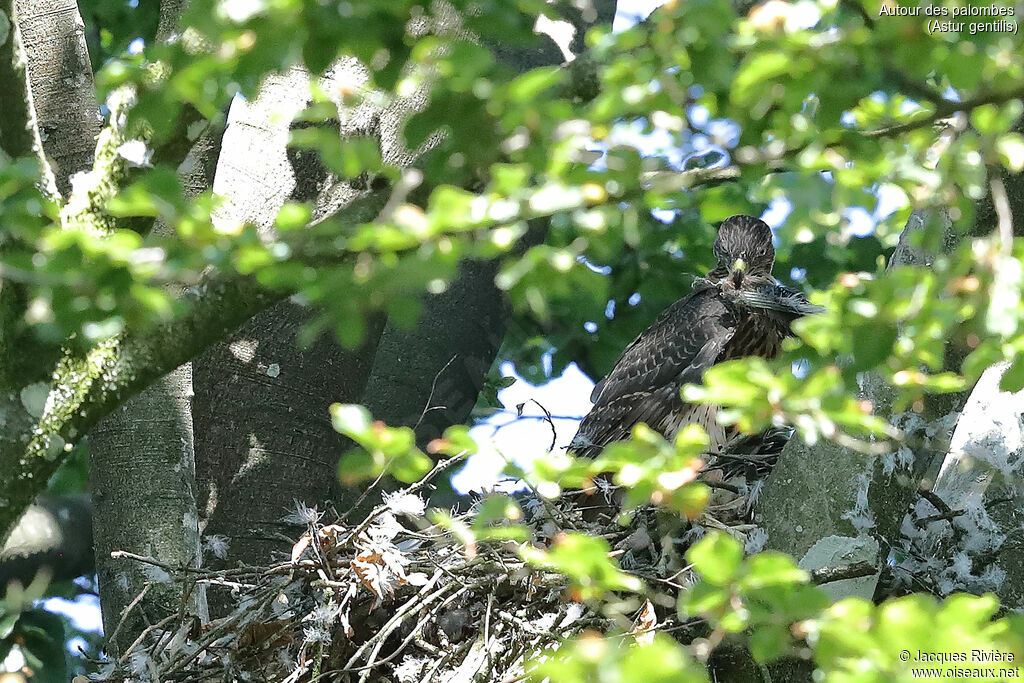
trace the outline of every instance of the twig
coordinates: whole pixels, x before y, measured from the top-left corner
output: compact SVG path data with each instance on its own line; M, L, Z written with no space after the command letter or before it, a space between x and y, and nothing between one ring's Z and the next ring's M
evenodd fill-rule
M841 0L841 4L846 5L858 13L868 28L873 29L875 25L874 19L860 3L858 0Z
M491 650L489 646L490 642L490 626L491 614L494 598L494 592L488 593L488 598L483 629L484 644L488 666L488 673L493 669L493 662Z
M921 487L918 491L919 495L933 505L939 513L951 513L952 511L951 507L936 494L932 490Z
M382 471L366 490L362 492L362 493L352 506L340 517L340 523L343 523L347 520L348 516L358 509L370 494L380 483L387 472L386 466Z
M701 483L711 488L719 489L729 491L735 494L740 494L741 492L739 487L735 485L724 482L701 480L697 480Z
M444 408L444 406L431 407L432 400L436 389L437 383L439 378L458 357L458 354L454 354L451 358L434 376L429 394L423 410L413 428L414 433L419 427L428 412L432 410Z
M544 413L544 419L550 427L552 432L552 439L551 444L548 449L548 451L554 451L557 440L557 432L550 412L548 409L535 399L531 398L528 402L531 402L537 405ZM522 410L525 404L526 403L522 403L517 406L517 416L522 418Z
M150 633L177 618L177 614L172 614L163 618L154 624L147 626L139 635L120 657L118 661L122 663L126 662L132 653L144 640Z
M403 604L379 631L365 641L361 645L346 663L344 670L350 671L355 669L354 665L363 655L366 650L384 640L415 608L423 606L441 597L452 586L443 586L433 593L429 593L437 583L438 573L417 593ZM380 650L377 646L372 652L370 658L371 665L374 654Z
M828 567L822 567L811 572L811 582L816 585L820 585L833 582L850 579L861 578L874 575L879 571L873 563L866 561L860 561L851 564Z
M951 520L959 516L966 514L967 510L950 510L950 511L928 516L915 521L915 526L922 528L934 522L946 520Z
M998 104L1024 98L1024 86L1004 92L994 92L984 93L973 98L961 101L955 101L943 98L936 104L933 112L916 120L882 129L864 132L864 136L869 138L890 137L930 125L942 119L949 117L958 112L969 112L978 107L990 104Z
M163 570L169 574L173 574L178 573L179 569L174 567L151 556L144 556L126 551L116 550L110 553L112 559L130 559L157 567Z
M467 453L464 451L454 456L439 462L423 477L418 481L402 490L403 494L410 495L417 492L426 486L432 478L455 463L465 458ZM388 510L387 503L376 506L358 527L354 529L343 542L347 544L357 540L361 534L367 530L379 516Z
M139 593L121 612L118 623L114 630L107 640L112 643L114 642L129 614L135 607L139 605L151 588L151 583L146 583L143 588Z
M412 630L395 651L380 661L373 661L385 641L387 636L397 628L401 622L396 623L387 634L379 640L366 666L347 670L352 671L364 671L360 678L360 683L364 683L373 669L389 662L403 652L405 648L422 629L428 619L466 592L470 587L465 587L458 590L432 609L427 615L419 620Z
M539 629L530 624L524 620L506 611L498 609L495 613L496 617L515 625L523 631L533 636L549 638L555 635L552 632Z
M893 80L896 85L906 93L916 98L923 98L934 104L939 105L943 103L946 99L942 94L931 87L926 83L920 82L915 80L904 73L892 67L884 67L884 75Z

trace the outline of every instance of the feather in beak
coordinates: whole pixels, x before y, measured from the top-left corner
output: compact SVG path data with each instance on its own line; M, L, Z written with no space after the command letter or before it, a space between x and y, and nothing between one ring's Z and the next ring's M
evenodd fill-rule
M734 262L731 269L732 273L733 284L738 289L741 285L745 274L746 264L742 258L738 258Z

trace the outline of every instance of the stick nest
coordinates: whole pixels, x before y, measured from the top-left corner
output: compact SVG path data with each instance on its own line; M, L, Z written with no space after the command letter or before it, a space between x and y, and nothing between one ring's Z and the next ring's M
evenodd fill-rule
M161 568L186 596L178 610L149 625L117 658L101 661L92 681L283 681L291 683L322 681L514 681L528 678L531 664L555 655L560 643L588 629L634 639L662 630L688 641L699 633L700 624L679 621L674 607L678 591L693 580L681 554L709 528L723 529L741 539L756 542L757 529L748 520L757 486L748 486L748 473L723 480L720 471L707 474L714 491L711 505L696 519L688 521L642 506L624 524L617 515L615 487L601 483L594 495L568 494L553 502L526 495L509 498L523 518L505 522L529 534L524 543L543 548L555 546L564 532L577 531L606 540L621 569L643 580L643 592L591 601L565 575L526 562L521 554L522 538L501 540L501 524L489 526L491 540L474 540L470 532L482 501L465 512L428 516L419 493L429 479L451 463L440 463L422 482L388 496L358 524L326 519L314 509L298 507L309 528L294 544L290 558L265 566L216 570L173 567L152 558L120 552L121 557ZM203 590L231 590L233 611L204 624L186 608L190 597Z

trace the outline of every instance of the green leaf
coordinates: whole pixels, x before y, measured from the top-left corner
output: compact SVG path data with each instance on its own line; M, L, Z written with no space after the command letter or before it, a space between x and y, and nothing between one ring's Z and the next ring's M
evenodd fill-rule
M786 653L789 647L791 638L787 627L776 624L768 624L757 627L753 630L749 639L749 648L756 661L763 663L771 662Z
M694 482L672 491L665 505L675 510L688 519L693 519L703 511L710 500L711 490L704 483Z
M369 411L361 405L353 404L337 404L330 405L330 413L333 426L335 430L352 438L358 440L366 435L372 424L372 417Z
M599 599L606 591L638 591L642 589L642 582L634 576L622 572L613 559L609 557L610 548L606 540L576 532L558 534L550 551L545 551L529 546L520 549L525 559L531 563L549 567L566 575L572 582L578 600Z
M725 533L719 532L710 532L687 551L686 556L687 561L691 563L704 580L713 585L720 586L726 585L731 582L736 575L743 560L743 547L740 541Z
M0 640L5 639L12 633L17 623L20 616L18 612L4 610L4 611L0 616Z
M779 51L770 51L755 54L745 60L734 77L730 93L730 100L739 106L747 106L755 102L772 80L787 73L790 67L791 59L786 53Z
M21 641L20 648L28 666L33 672L32 681L42 683L66 683L69 679L67 668L67 658L64 647L66 637L63 617L39 609L24 612L19 622L18 629Z
M341 483L347 486L352 486L364 481L374 478L378 474L374 460L367 451L360 449L353 449L339 459L338 474Z
M1001 378L999 386L1001 391L1014 393L1024 389L1024 356L1014 361L1012 365L1006 369Z
M511 98L520 102L528 102L534 100L545 90L553 87L562 81L565 77L564 69L557 67L542 67L527 72L510 83L508 87L508 93Z
M729 591L725 588L705 582L699 582L680 593L678 605L679 612L683 618L706 615L718 612L727 606L730 595Z
M746 570L740 580L739 585L742 590L748 590L775 585L801 584L809 581L809 574L798 567L792 557L778 552L766 551L753 556L748 561Z
M897 332L894 325L886 321L874 319L857 324L850 332L854 354L851 369L856 372L870 369L882 363L891 353L893 344L896 340Z

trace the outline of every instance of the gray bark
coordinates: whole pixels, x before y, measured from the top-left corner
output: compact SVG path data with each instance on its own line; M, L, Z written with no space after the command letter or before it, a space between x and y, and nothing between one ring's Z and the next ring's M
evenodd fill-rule
M29 57L19 24L19 17L13 0L3 0L0 4L0 88L9 95L9 102L0 113L0 152L11 158L35 156L39 159L44 173L47 168L43 155L29 81L27 62Z
M218 347L196 362L196 443L204 533L227 535L232 542L230 560L263 561L275 550L286 550L281 519L297 500L318 503L336 496L336 462L346 445L329 426L326 409L333 401L363 401L391 424L419 424L424 439L437 435L449 424L465 421L504 333L505 305L493 282L495 264L463 264L459 279L442 295L426 299L424 321L412 332L389 323L384 329L370 320L365 346L353 353L323 338L314 349L299 352L292 342L306 318L302 310L290 304L256 318L231 341ZM317 199L318 213L327 214L346 202L355 192L285 152L289 122L307 101L306 74L297 70L269 78L256 102L236 107L226 141L215 189L228 199L225 219L254 222L268 230L279 206L288 198ZM385 162L403 167L415 162L415 153L403 146L399 130L406 116L426 103L425 89L382 109L367 105L339 109L341 135L376 135ZM545 37L532 50L504 51L501 57L521 61L521 68L561 62L564 52ZM336 66L331 75L360 83L367 78L360 64L346 60ZM615 3L602 2L600 12L578 13L579 25L612 18ZM442 9L436 19L443 30L458 30L458 16ZM567 33L580 47L583 32Z
M70 176L91 167L96 140L100 125L100 116L95 98L93 76L85 36L84 26L75 0L17 0L18 22L29 58L28 67L33 101L43 147L52 167L58 190L66 197L70 192ZM5 97L5 106L14 98Z
M459 276L445 294L426 297L421 322L412 330L389 322L382 335L373 369L363 400L374 416L390 425L414 426L420 444L441 436L446 427L465 421L474 405L485 375L504 336L506 313L502 294L493 284L497 263L465 262L460 267Z
M180 586L168 583L153 583L151 567L112 558L110 553L120 550L153 557L171 566L201 566L202 560L197 507L192 415L192 365L188 362L159 379L98 424L90 434L91 483L95 502L95 532L99 585L105 633L113 633L127 605L138 596L148 581L152 583L145 599L118 631L118 641L108 645L115 651L133 642L148 618L150 624L178 607L183 599ZM216 130L202 135L178 170L186 197L195 196L211 187L222 131ZM161 7L161 24L157 40L166 40L176 26L185 3L164 2ZM189 611L205 620L208 616L204 586L196 585L187 596ZM166 235L172 230L162 221L157 221L152 232Z
M509 316L503 294L493 282L499 265L495 262L462 263L458 276L443 294L424 297L423 315L416 327L408 329L389 321L384 330L363 401L373 415L390 425L414 427L421 445L440 436L448 426L466 422L475 403L485 375L493 362L504 337ZM499 45L490 45L497 58L518 72L541 66L556 64L583 51L583 37L591 26L612 22L616 7L616 0L600 0L587 11L566 7L568 21L539 27L539 34L533 45L512 48ZM542 241L547 228L543 225L534 225L528 242ZM447 488L439 482L439 488L446 504L452 502Z
M150 567L110 557L113 551L122 550L153 557L169 565L199 567L202 563L197 506L192 410L192 365L188 362L170 372L117 409L90 432L91 483L95 502L95 531L99 585L105 632L113 634L123 609L140 593L151 578ZM139 609L133 612L131 621L120 628L114 650L133 642L143 625L143 614L153 623L169 610L177 610L183 597L177 584L159 583L152 585ZM187 196L194 196L212 185L212 170L219 151L220 131L204 135L178 171ZM188 596L189 611L205 620L208 616L204 587L197 584ZM154 233L165 233L170 230L161 220L154 226Z
M322 506L334 497L337 459L344 445L331 426L327 409L333 401L357 401L367 378L379 330L370 325L362 348L348 351L324 336L304 351L297 346L296 338L310 316L306 307L287 301L247 322L231 339L214 347L194 362L196 456L200 511L204 534L228 537L231 561L260 562L287 548L282 520L296 500ZM281 205L288 199L315 201L318 217L330 213L359 194L350 185L333 183L314 155L290 153L286 146L293 117L309 102L309 75L295 68L288 73L268 76L255 102L234 104L213 189L226 200L217 220L251 222L268 232ZM368 120L354 112L347 131L343 121L342 132L364 132ZM336 73L353 78L365 77L356 62L340 65ZM367 198L379 212L386 196ZM363 218L370 221L377 215L371 211Z
M199 566L200 556L190 404L191 378L187 365L157 381L106 417L90 434L91 481L95 506L95 535L97 566L105 633L113 633L123 611L148 582L152 584L143 604L132 613L132 621L120 627L119 641L111 644L115 652L133 641L144 625L143 614L150 624L179 609L182 597L180 586L160 580L151 566L112 558L111 551L122 550L157 559L173 566ZM205 596L200 589L190 594L189 613L205 617Z

